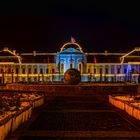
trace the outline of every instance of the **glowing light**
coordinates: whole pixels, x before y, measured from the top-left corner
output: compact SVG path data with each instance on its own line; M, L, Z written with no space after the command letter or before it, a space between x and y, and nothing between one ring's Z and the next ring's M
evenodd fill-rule
M121 57L120 56L121 64L123 64L124 60L124 58L136 51L140 51L140 48L138 47L134 49L133 50L126 54Z
M21 64L21 57L17 55L13 52L11 51L10 51L7 47L2 50L5 51L6 51L18 58L18 62Z
M78 47L75 49L81 50L79 51L83 53L83 51L80 45L77 43L67 42L69 43L66 43L61 47L60 52L61 52L66 49L64 48L68 45L76 45Z

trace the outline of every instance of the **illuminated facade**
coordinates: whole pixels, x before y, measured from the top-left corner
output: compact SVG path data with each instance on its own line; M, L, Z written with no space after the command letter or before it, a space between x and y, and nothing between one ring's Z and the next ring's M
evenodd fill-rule
M52 81L56 82L59 81L63 81L63 77L65 72L70 68L74 68L79 70L81 74L81 81L84 82L122 82L127 81L139 83L140 79L140 57L139 53L140 49L136 48L128 53L109 53L106 51L103 53L85 53L79 44L73 41L69 41L71 42L66 43L61 47L59 52L55 53L38 53L34 50L33 53L25 53L17 54L16 51L11 51L7 48L4 48L0 53L0 83L4 83L27 82L47 82Z

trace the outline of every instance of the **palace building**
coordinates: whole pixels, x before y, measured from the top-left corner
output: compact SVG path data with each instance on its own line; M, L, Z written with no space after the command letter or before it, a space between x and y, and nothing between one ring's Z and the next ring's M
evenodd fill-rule
M102 53L95 53L97 52L92 53L84 52L80 44L71 39L71 41L66 43L61 47L59 52L53 53L41 53L34 51L31 53L18 53L14 50L12 51L6 48L0 51L0 83L3 84L7 83L30 82L47 82L51 81L56 82L63 81L64 74L69 68L74 68L80 71L81 75L81 82L124 82L126 81L138 83L140 82L140 52L139 54L140 48L135 48L131 51L127 53L110 53L106 51Z

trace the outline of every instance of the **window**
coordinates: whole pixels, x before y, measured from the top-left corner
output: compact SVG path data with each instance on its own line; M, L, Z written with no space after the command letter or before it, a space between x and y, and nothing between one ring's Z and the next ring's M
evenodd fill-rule
M118 74L120 74L120 68L118 68L117 71Z
M88 73L90 73L90 68L88 68Z
M23 77L22 80L24 82L27 80Z
M16 69L16 74L20 73L19 72L19 69L17 67Z
M31 74L31 68L28 68L28 74Z
M127 69L125 67L124 69L124 74L128 73L127 72Z
M1 69L0 72L3 73L3 69Z
M108 74L108 68L105 68L105 74Z
M111 74L112 74L116 73L114 71L114 66L111 66Z
M11 68L8 68L8 74L12 73L11 72Z
M132 69L132 73L134 74L135 73L135 69L133 67Z
M34 74L37 74L37 68L34 68Z
M100 68L100 74L102 74L102 68Z
M34 82L37 82L37 77L34 77Z
M43 70L44 69L40 68L40 74L43 74Z
M96 69L94 67L94 74L96 74Z
M49 69L47 67L46 72L47 75L49 73Z
M70 66L70 68L73 68L73 65L71 61Z
M53 67L52 69L52 73L56 72L55 71Z
M25 74L25 68L22 68L22 74Z

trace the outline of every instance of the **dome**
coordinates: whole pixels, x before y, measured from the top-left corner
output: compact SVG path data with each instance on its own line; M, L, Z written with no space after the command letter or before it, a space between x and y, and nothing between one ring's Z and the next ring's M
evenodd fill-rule
M76 69L70 68L72 69L69 69L65 72L64 77L64 83L67 84L75 85L79 83L81 81L81 77L80 72Z

